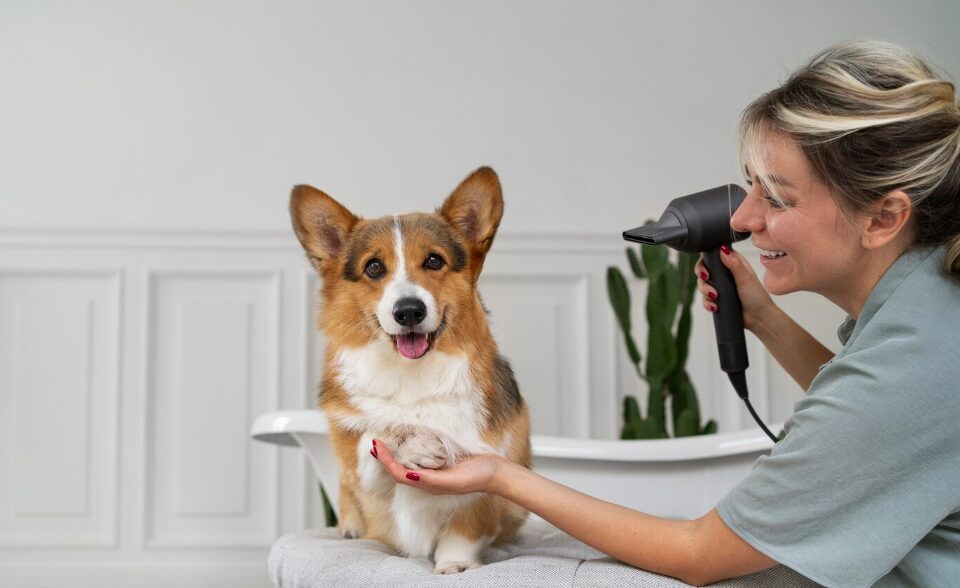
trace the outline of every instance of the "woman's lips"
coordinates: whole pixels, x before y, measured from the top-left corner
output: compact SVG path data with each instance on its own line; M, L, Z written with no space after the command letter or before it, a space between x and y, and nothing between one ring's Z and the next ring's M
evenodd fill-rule
M760 248L760 260L762 265L767 266L775 265L789 255L781 250L768 250Z

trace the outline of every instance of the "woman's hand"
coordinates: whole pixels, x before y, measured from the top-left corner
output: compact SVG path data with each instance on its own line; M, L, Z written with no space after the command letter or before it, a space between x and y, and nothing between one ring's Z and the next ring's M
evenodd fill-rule
M728 246L723 246L720 257L723 264L730 269L735 281L743 312L744 328L754 331L756 327L772 309L777 309L771 297L746 259L740 254ZM710 312L716 312L717 291L709 283L709 273L703 262L702 255L694 267L698 280L697 284L699 292L703 298L703 306Z
M421 489L432 494L464 494L476 492L489 492L493 491L503 465L508 462L500 456L493 454L473 456L459 463L453 467L435 470L409 470L397 461L383 442L374 439L371 454L377 459L396 482Z

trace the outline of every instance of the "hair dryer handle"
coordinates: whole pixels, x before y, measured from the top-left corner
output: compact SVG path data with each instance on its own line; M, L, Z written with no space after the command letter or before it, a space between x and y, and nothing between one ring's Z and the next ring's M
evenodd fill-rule
M716 303L718 308L713 315L721 368L726 373L745 371L748 366L748 359L744 333L742 307L733 276L729 269L721 262L719 249L711 249L703 253L704 263L709 273L709 283L717 290L718 296Z

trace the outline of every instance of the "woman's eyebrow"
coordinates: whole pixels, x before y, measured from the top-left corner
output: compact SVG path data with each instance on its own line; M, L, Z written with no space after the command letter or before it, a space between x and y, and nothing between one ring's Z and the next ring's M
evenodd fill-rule
M766 177L772 182L780 186L790 188L795 188L794 184L793 184L784 178L775 174L770 174Z
M763 182L767 180L773 183L786 188L796 188L796 186L785 178L774 173L770 173L760 180ZM752 177L748 166L744 164L744 172L748 178Z

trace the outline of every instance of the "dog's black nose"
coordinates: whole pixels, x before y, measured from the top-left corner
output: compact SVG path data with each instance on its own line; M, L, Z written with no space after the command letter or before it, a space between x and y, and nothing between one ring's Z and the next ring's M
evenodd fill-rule
M420 299L413 297L399 299L395 305L393 311L393 315L397 323L404 326L411 327L422 322L426 316L427 312L426 306Z

